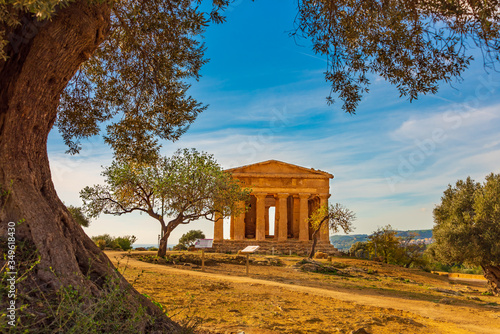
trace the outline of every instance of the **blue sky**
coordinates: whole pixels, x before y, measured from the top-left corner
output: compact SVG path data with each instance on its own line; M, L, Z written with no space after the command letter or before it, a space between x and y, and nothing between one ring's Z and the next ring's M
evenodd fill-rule
M479 182L490 172L500 173L500 73L485 71L479 52L477 59L463 75L463 81L450 85L443 83L437 95L424 96L413 102L400 98L396 89L378 77L372 77L370 90L361 103L355 116L342 113L340 103L328 107L325 98L329 92L329 85L324 81L325 60L313 54L305 40L296 41L287 34L292 30L296 9L293 2L247 1L237 1L227 12L227 23L209 28L205 36L206 54L210 61L202 70L203 78L193 84L190 92L196 99L210 105L178 142L164 142L163 153L169 155L178 148L193 147L213 154L223 167L228 168L273 159L323 170L333 174L330 203L340 202L357 213L356 233L370 233L380 226L389 224L398 229L432 229L432 211L449 183L471 176ZM97 137L84 142L84 149L79 156L64 155L65 148L55 128L49 136L49 153L54 182L60 198L67 204L81 205L78 193L84 186L102 183L101 166L111 164L111 150ZM160 229L158 222L144 215L133 214L116 217L103 215L85 229L88 234L136 235L139 243L155 243ZM213 236L213 223L199 220L174 231L168 243L175 243L181 235L191 229L203 229L208 237Z

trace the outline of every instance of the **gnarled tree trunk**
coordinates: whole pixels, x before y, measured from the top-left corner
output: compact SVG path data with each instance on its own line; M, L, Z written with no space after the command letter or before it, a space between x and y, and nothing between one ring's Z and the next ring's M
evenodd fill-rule
M488 284L491 290L496 296L500 295L500 266L484 265L482 266L484 273L484 277L488 280Z
M8 222L24 221L16 227L16 242L28 241L34 244L40 256L40 262L36 269L37 283L47 289L57 290L61 285L78 287L96 295L102 294L102 286L106 277L114 277L120 280L122 287L130 287L123 277L117 273L109 260L89 238L74 220L57 195L52 182L47 153L47 138L55 121L60 94L79 67L92 54L107 35L110 25L110 7L106 3L91 5L84 1L78 0L59 10L51 20L39 25L31 15L25 15L21 26L11 32L14 42L7 47L8 60L0 63L0 186L9 193L0 197L0 235L5 238ZM134 299L131 304L146 306L147 312L161 317L162 313L145 298L131 288ZM161 322L164 330L178 328L165 317Z

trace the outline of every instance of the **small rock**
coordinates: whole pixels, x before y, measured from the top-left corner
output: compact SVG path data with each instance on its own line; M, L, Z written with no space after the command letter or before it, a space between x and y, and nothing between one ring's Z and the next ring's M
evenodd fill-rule
M351 334L371 334L364 328L362 327L356 330L351 331Z
M325 253L321 252L316 252L314 256L315 259L327 259L328 257L329 256Z
M474 297L468 297L468 299L477 301L481 301L481 299L477 297L473 296Z

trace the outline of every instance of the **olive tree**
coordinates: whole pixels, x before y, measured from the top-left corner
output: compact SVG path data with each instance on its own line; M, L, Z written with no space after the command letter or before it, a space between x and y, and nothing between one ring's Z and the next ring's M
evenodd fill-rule
M188 224L201 218L213 221L218 218L240 213L237 202L246 200L250 191L240 187L239 183L223 170L212 155L194 150L183 149L178 151L171 157L160 158L154 163L135 164L122 161L115 162L102 173L105 178L105 185L97 185L85 188L80 192L85 212L92 217L97 217L102 213L116 215L120 215L136 211L145 213L160 223L162 234L158 251L158 256L165 256L166 252L168 239L172 231L181 224Z
M312 235L313 242L310 250L309 258L313 258L317 241L318 235L325 223L328 229L335 233L341 229L346 233L352 232L353 228L352 224L356 218L354 213L350 210L338 203L332 205L328 205L321 206L314 211L309 218L309 223L314 232Z
M432 245L432 253L439 260L445 263L460 263L481 266L491 289L496 295L500 294L500 174L492 174L486 176L486 181L482 184L475 182L469 177L464 181L459 179L454 186L449 185L441 198L441 202L434 210L434 221L433 236L435 241Z
M24 222L16 228L19 240L33 245L41 257L37 269L32 275L37 284L55 290L60 286L76 286L98 296L104 291L102 276L119 278L123 286L131 287L113 268L112 264L86 235L57 196L51 177L47 152L47 138L55 124L59 129L73 154L80 149L80 140L100 133L102 124L106 125L105 138L117 155L136 160L154 160L158 155L159 139L177 139L205 107L188 94L188 78L198 79L200 67L205 63L200 35L209 21L222 22L220 14L232 1L214 0L210 13L202 13L197 0L122 0L118 1L76 0L8 0L0 3L0 187L8 196L0 196L0 233L5 236L9 222ZM497 1L361 0L297 0L296 31L292 34L312 40L313 51L328 60L325 76L333 92L343 101L346 112L354 112L361 97L368 89L370 72L381 76L395 86L402 95L414 100L418 95L437 92L438 84L460 77L472 58L466 51L474 44L482 50L486 65L498 63L500 10ZM131 288L132 293L150 312L162 313Z
M393 229L391 225L385 225L387 226L380 227L375 231L368 237L368 248L371 256L375 257L379 257L383 262L388 263L394 260L398 257L398 253L400 249L400 237L398 237L397 232Z

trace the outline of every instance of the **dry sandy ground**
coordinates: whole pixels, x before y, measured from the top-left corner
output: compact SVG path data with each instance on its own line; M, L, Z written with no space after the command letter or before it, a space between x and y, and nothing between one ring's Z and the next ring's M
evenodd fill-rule
M193 324L198 321L200 332L213 333L391 333L500 333L500 310L498 297L481 295L485 290L484 283L462 282L450 282L446 278L416 270L410 270L369 261L339 258L334 261L350 268L352 275L348 277L298 271L291 266L301 258L281 258L286 265L281 267L251 265L249 278L245 276L245 265L215 263L206 267L206 273L197 266L165 265L140 261L124 252L106 252L114 264L118 263L126 278L133 283L136 289L164 306L167 313L176 321ZM211 254L206 257L212 259L218 256ZM155 254L150 252L140 252L140 254Z

